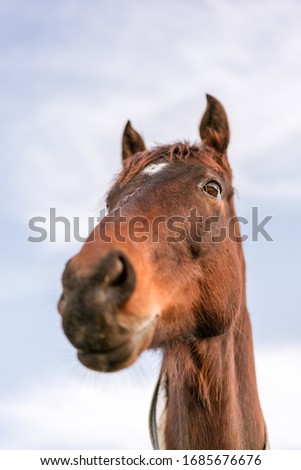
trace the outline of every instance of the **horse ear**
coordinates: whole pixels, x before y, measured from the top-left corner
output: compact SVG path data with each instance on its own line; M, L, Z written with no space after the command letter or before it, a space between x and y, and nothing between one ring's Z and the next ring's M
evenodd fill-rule
M123 134L122 141L122 159L123 161L127 158L137 153L145 150L146 148L143 140L139 133L131 126L131 122L129 120L126 124Z
M217 99L212 96L207 94L206 96L207 100L207 107L202 119L199 127L200 133L201 138L204 143L214 148L221 153L226 153L230 138L230 130L227 117L225 110L223 106Z

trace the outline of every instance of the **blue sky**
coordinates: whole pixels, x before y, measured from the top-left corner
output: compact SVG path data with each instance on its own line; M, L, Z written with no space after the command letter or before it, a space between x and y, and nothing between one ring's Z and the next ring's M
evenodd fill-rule
M251 3L231 1L154 1L148 4L134 0L130 2L114 1L0 2L1 136L1 239L0 292L2 331L0 365L1 371L0 448L149 448L147 416L152 389L159 367L159 357L149 353L129 370L108 376L89 372L77 363L74 352L62 334L56 304L60 290L60 277L65 261L81 247L78 242L64 243L62 230L58 232L57 243L28 243L28 220L35 215L49 217L50 207L55 207L59 215L81 218L83 233L88 216L96 215L98 204L120 166L120 140L124 124L129 117L149 146L181 139L198 140L198 123L205 106L205 93L212 93L225 104L231 125L232 137L229 153L237 190L238 214L249 217L252 206L258 206L261 216L274 215L269 229L275 242L246 242L248 303L253 324L259 387L273 448L301 448L299 396L301 392L300 250L299 245L301 186L300 148L301 98L301 7L298 1L255 1Z

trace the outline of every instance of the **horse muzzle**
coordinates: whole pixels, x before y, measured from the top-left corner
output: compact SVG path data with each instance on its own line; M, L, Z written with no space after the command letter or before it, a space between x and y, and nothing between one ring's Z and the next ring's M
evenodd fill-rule
M91 369L104 372L115 371L126 367L133 363L144 349L148 346L154 328L155 318L147 318L136 316L127 311L125 307L135 289L136 280L134 268L126 255L118 249L112 249L94 265L88 269L79 269L72 260L68 263L63 274L63 293L59 302L58 307L62 317L63 330L70 342L78 350L78 358L82 364Z

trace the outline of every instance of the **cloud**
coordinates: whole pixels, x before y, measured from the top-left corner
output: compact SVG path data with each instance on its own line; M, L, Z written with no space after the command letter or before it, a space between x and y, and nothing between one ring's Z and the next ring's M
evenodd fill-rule
M299 106L293 105L301 99L299 86L301 67L297 53L301 35L299 25L300 7L295 1L286 2L241 4L217 1L198 3L164 2L159 9L134 2L126 8L118 1L119 9L113 11L102 3L86 6L64 2L54 7L47 3L41 9L35 1L24 16L22 25L33 28L32 37L27 30L17 34L14 44L10 43L1 62L8 91L1 101L5 110L9 106L14 119L6 122L7 135L14 138L4 142L9 188L16 194L6 209L26 216L43 213L53 204L67 214L90 212L120 167L120 140L122 128L127 118L132 117L138 128L145 130L148 142L164 142L181 138L197 139L197 124L205 105L204 92L212 92L223 101L228 111L232 129L231 160L238 186L244 195L271 199L284 198L294 201L301 198L300 190L296 182L300 172L298 127L301 117ZM294 182L290 191L279 194L277 187L285 181L291 182L291 167L294 167ZM14 26L22 20L19 16L13 17L13 6L7 20ZM22 74L22 83L17 84L10 79L9 73Z
M38 380L26 390L19 391L12 397L2 398L0 409L1 424L0 439L2 449L128 449L151 448L148 432L148 415L152 394L157 377L153 370L158 366L144 367L136 363L133 369L108 376L98 375L78 367L75 370L77 376L69 379L61 375L51 376L44 380ZM143 377L147 370L148 375Z
M26 390L2 398L0 407L1 431L1 448L7 449L150 449L148 433L148 415L151 398L158 373L158 359L148 358L136 366L136 371L128 370L106 377L80 370L81 377L74 378L54 374L45 381L40 381ZM297 344L273 348L257 350L256 357L259 391L272 449L301 449L300 423L301 419L301 410L298 405L301 392L301 381L299 372L301 359L301 346Z
M301 348L300 344L296 343L295 344L281 345L269 348L258 350L256 354L256 360L258 384L262 407L266 422L272 450L273 449L301 449L301 436L300 432L301 410L299 403L301 392L301 378L300 374L301 354Z

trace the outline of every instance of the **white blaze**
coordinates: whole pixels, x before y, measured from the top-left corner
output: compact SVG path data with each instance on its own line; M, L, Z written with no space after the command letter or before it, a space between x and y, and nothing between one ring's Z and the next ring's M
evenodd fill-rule
M148 165L142 172L143 174L152 175L159 172L169 164L165 162L160 162L162 163L152 164Z

